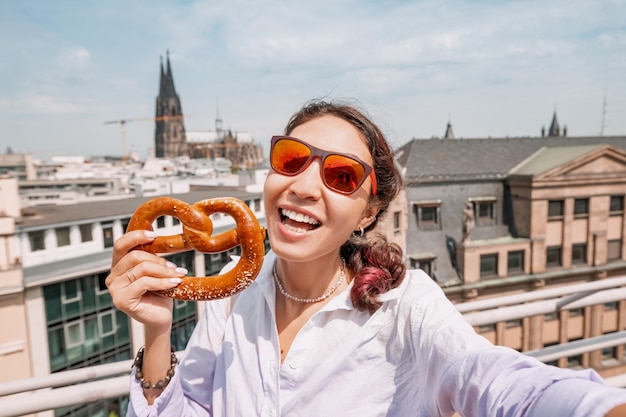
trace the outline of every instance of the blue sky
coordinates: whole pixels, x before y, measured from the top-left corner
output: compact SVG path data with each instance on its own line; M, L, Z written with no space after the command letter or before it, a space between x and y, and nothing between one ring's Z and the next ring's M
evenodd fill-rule
M308 99L323 96L353 100L369 111L396 146L412 139L443 135L449 118L458 137L538 136L543 125L547 127L556 108L560 122L572 136L599 135L604 113L604 135L626 135L626 0L416 1L386 0L354 0L178 1L138 0L134 1L0 0L0 151L29 152L45 159L53 154L82 155L121 154L122 144L119 125L102 125L105 120L153 117L159 79L159 59L169 50L177 90L181 98L187 130L213 130L217 103L225 127L251 133L257 142L266 144L272 134L279 133L290 115ZM153 145L154 123L142 121L127 124L126 148L134 147L143 158Z

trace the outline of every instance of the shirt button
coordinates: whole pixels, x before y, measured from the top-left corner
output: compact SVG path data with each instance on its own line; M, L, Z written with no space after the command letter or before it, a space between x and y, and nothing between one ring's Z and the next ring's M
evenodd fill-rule
M293 360L295 361L291 361L289 365L291 369L296 369L301 366L300 365L299 361Z

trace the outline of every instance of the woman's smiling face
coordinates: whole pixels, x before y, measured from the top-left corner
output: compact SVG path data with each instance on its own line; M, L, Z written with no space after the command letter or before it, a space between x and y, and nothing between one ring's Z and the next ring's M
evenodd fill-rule
M357 191L349 195L341 194L326 188L321 176L321 160L316 157L303 172L294 176L286 176L271 170L266 180L264 188L264 198L267 220L268 232L272 248L280 257L296 261L312 260L328 254L336 255L342 244L346 242L353 231L369 224L369 217L375 214L375 208L369 205L369 198L371 191L371 178L367 179ZM359 131L349 123L338 117L325 115L297 126L289 134L321 149L354 155L370 165L373 163L371 154Z

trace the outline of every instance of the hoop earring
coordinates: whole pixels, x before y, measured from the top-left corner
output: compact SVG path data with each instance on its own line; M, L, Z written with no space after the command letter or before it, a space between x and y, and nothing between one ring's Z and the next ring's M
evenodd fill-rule
M352 235L354 236L352 237L362 237L365 233L364 229L361 226L358 233L356 232L358 231L353 231Z

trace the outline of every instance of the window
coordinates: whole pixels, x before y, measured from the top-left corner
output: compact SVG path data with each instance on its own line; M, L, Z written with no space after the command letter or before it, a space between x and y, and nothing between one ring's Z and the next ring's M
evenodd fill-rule
M581 199L575 199L574 202L574 214L575 218L581 218L588 217L589 211L589 200L588 198L585 198Z
M568 357L567 366L568 368L577 369L581 368L582 366L582 354L578 354L580 355L576 355Z
M130 222L131 218L123 218L125 219L121 219L121 223L123 232L127 232L126 231Z
M60 228L55 228L55 232L57 241L57 247L68 246L70 243L70 234L69 227L62 227Z
M130 359L132 355L130 341L130 322L128 317L114 308L110 294L106 290L105 280L108 273L104 272L43 286L46 322L48 333L48 348L51 372L55 372L125 359Z
M608 362L616 360L618 356L617 353L617 347L613 346L609 347L606 347L602 349L602 362Z
M115 310L110 310L97 315L98 321L98 332L100 337L104 337L109 336L115 334L117 329L115 317Z
M621 260L622 256L622 242L621 238L616 240L609 240L607 243L607 261L616 261Z
M175 226L180 224L181 223L179 219L176 217L172 217L172 224Z
M113 247L114 243L113 226L111 225L103 225L103 239L104 247L107 248Z
M67 304L75 302L81 300L82 294L80 286L80 282L76 280L70 280L62 283L61 288L62 289L61 294L61 301L63 304Z
M480 277L492 277L497 275L498 254L486 254L480 256Z
M488 325L484 325L478 326L477 332L480 334L492 332L495 332L496 330L496 325L494 324L486 324Z
M562 247L548 247L546 255L546 267L555 267L562 266Z
M65 347L69 349L83 345L84 337L84 329L82 321L74 321L76 322L69 323L64 326Z
M157 218L157 228L165 228L165 218L164 216L160 216L162 217Z
M552 313L548 313L544 314L544 321L550 321L559 320L559 316L557 312L550 312Z
M395 211L393 214L393 228L394 234L399 234L401 231L400 217L400 213L399 211Z
M79 227L81 238L81 242L86 242L91 241L93 240L92 231L92 224L80 224Z
M468 199L474 206L474 212L476 224L477 226L494 225L496 222L496 197L476 197Z
M580 244L574 244L572 247L572 263L575 264L586 264L587 262L587 245L584 243Z
M255 212L259 212L261 209L261 199L255 199L254 202L254 210Z
M522 320L520 319L516 319L514 320L510 320L506 321L505 325L507 329L522 327Z
M559 220L563 218L564 208L564 201L562 200L551 200L553 201L549 201L548 208L548 220Z
M624 196L611 196L610 199L610 215L622 215L624 211Z
M30 248L32 252L43 250L45 249L44 236L44 231L36 231L32 232L29 232L28 235L30 244Z
M435 278L435 263L436 255L428 253L425 254L409 256L409 261L411 269L420 269L427 273L431 277Z
M569 310L569 312L568 317L571 318L583 316L583 309L581 308L575 308L577 309L573 309Z
M524 272L524 251L512 251L508 253L507 268L509 274L522 273Z
M441 202L437 200L435 201L422 201L414 203L414 209L416 214L418 227L423 230L441 230Z

